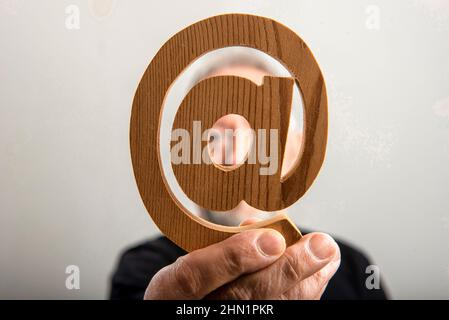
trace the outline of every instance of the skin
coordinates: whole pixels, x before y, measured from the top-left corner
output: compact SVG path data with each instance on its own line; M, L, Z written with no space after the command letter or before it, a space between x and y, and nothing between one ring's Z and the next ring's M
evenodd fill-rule
M320 299L329 281L338 269L340 262L340 252L336 243L329 235L322 233L312 233L305 236L297 243L287 248L284 239L280 233L271 229L257 229L243 232L205 248L194 251L179 258L172 264L160 270L150 282L145 293L144 299L308 299ZM226 75L236 75L245 77L260 85L267 72L247 66L227 66L216 70L209 76ZM281 173L286 174L296 161L301 142L301 135L290 131L287 138L286 150ZM247 218L242 224L250 224L259 220L253 217L258 211L243 202L233 212ZM230 119L218 124L220 129L241 127L237 119ZM239 144L237 140L234 160L239 159Z
M338 268L340 261L340 255L338 247L331 237L325 234L317 233L308 234L294 245L286 248L282 235L276 231L267 229L256 229L237 234L221 242L190 253L182 257L178 258L176 262L160 270L152 279L145 293L145 299L290 299L319 299L326 288L327 284Z

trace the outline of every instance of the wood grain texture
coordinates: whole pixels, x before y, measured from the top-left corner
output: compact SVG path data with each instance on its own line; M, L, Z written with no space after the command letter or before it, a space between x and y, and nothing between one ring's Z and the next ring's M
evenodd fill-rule
M200 161L194 162L193 147L191 143L188 163L172 164L173 170L179 184L187 196L198 205L206 209L214 211L227 211L233 209L243 200L254 208L265 211L277 211L285 208L283 199L280 170L288 129L294 81L292 78L265 77L263 85L259 86L249 80L233 76L221 76L206 79L194 86L186 96L180 106L173 123L173 129L184 129L189 133L189 137L194 137L194 122L200 122L203 130L211 128L218 119L229 114L237 114L243 116L256 133L260 130L264 130L267 139L262 139L256 135L253 142L255 150L253 154L259 155L260 145L265 145L262 154L269 154L274 153L277 160L276 171L273 175L260 174L260 169L268 167L257 161L247 161L236 169L229 171L224 171L220 167ZM276 145L271 145L270 132L273 128L277 133ZM202 141L200 151L206 149L208 141ZM281 119L287 120L282 123ZM272 163L273 169L276 164ZM178 142L174 141L172 146Z
M227 227L215 225L190 214L177 200L171 192L166 182L160 165L159 138L159 122L166 92L179 74L198 57L210 51L229 46L247 46L263 51L280 61L292 74L302 93L304 102L304 131L301 156L296 167L281 185L281 197L278 190L275 196L282 198L284 207L288 207L300 198L308 189L316 177L324 160L327 136L327 101L325 85L320 69L307 45L292 31L281 24L270 19L251 15L231 14L213 17L194 24L179 32L166 42L156 55L145 72L135 94L131 116L130 135L131 156L136 180L142 200L155 223L165 235L185 250L190 251L215 243L243 230L260 227L270 227L282 231L289 245L300 239L300 233L287 217L281 215L269 220L245 227ZM289 95L279 93L279 98L284 99ZM280 123L288 121L280 114ZM285 101L279 105L288 105Z

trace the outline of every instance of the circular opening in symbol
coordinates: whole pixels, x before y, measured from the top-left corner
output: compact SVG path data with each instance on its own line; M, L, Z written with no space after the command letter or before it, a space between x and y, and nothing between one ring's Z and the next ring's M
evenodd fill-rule
M293 76L281 63L265 53L256 49L236 46L237 47L227 47L208 52L190 64L178 77L167 92L164 102L160 123L160 134L159 138L161 159L160 164L171 191L179 202L193 215L198 216L205 220L219 225L232 226L238 226L242 224L248 224L251 218L255 218L259 221L271 218L280 212L267 212L255 209L243 201L234 209L224 212L215 212L200 207L186 196L176 180L171 163L170 141L172 127L176 113L185 96L196 84L205 79L218 76L237 76L245 78L258 85L262 85L264 76L289 77ZM287 178L296 165L301 153L303 126L303 96L297 83L294 87L292 107L287 136L286 146L281 164L281 179ZM207 150L213 164L222 170L227 171L234 170L244 163L250 160L251 150L256 142L257 135L251 143L239 143L240 139L236 138L236 146L240 145L239 151L231 165L227 165L222 157L211 156L210 150L215 145L223 145L216 140L209 139ZM229 114L218 120L212 127L221 126L223 120L230 116L234 122L239 115ZM236 124L243 125L246 121L247 127L251 127L246 119L240 116L245 121L237 120Z

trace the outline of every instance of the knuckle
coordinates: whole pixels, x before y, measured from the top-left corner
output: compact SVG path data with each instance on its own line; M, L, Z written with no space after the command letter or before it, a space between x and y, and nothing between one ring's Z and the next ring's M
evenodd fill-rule
M197 298L201 298L201 280L198 271L193 268L186 257L184 256L177 259L173 265L173 273L172 271L173 282L175 283L176 289L180 295L184 297L193 299Z
M281 265L281 273L286 281L289 281L296 282L302 279L303 275L302 276L302 272L298 266L298 260L296 256L289 253L285 253L283 257L284 261Z
M226 273L232 275L237 275L241 274L244 270L243 260L245 255L244 249L239 252L239 251L232 247L224 247L223 250L224 259L223 263L223 267Z
M328 280L328 272L327 272L323 269L321 269L314 274L314 278L317 285L321 285L327 282Z
M239 286L230 286L226 291L225 298L231 300L250 300L252 299L252 295L250 291L247 288Z
M334 272L334 266L331 264L329 264L316 272L313 276L313 278L315 282L318 286L322 286L328 283L330 279L336 270L336 268Z
M159 282L160 282L160 272L162 271L159 271L152 279L146 289L144 295L144 299L147 300L151 300L158 299L159 297L156 293L155 287L157 287Z
M289 296L288 298L287 293L283 293L279 295L278 300L289 300Z
M225 246L222 247L223 253L223 268L225 273L236 276L244 273L256 261L261 258L261 256L255 244L258 233L257 230L252 230L237 235L229 239Z
M170 266L166 266L158 271L152 278L146 290L144 295L144 299L152 300L167 299L167 290L161 290L161 288L166 288L167 284L168 277L170 273Z

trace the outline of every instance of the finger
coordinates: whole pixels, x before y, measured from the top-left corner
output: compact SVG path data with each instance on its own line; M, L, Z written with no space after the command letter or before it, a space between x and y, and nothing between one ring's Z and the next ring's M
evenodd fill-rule
M240 226L245 226L253 224L261 221L261 219L259 218L251 217L253 218L248 218L244 220L240 223Z
M303 280L288 290L280 296L281 299L290 300L319 300L324 292L330 280L338 269L340 262L340 258L338 258L333 260L328 264L324 267L306 279Z
M237 234L221 242L199 250L194 251L180 258L174 263L162 269L155 275L147 289L145 298L150 299L201 299L212 291L244 274L250 273L266 267L280 257L285 250L286 245L284 239L280 233L272 229L256 229Z
M218 289L207 297L213 299L277 299L286 291L317 272L335 259L339 259L339 250L337 245L331 237L325 234L319 233L313 233L305 236L298 242L292 246L286 249L284 255L268 267L252 274L244 276Z

